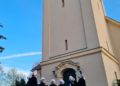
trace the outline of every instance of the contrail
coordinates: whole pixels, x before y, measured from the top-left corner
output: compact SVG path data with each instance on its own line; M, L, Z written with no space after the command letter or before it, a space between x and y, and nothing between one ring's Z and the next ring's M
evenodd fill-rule
M42 55L42 52L31 52L27 53L22 53L16 54L5 56L0 57L0 60L10 59L17 58L25 57L30 56Z

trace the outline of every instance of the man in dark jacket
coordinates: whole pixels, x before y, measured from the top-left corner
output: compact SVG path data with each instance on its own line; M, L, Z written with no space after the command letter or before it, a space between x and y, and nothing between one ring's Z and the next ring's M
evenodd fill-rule
M27 83L27 86L38 86L37 83L37 79L34 74L33 74L31 78L30 77Z
M28 77L28 80L26 86L30 86L30 77Z
M84 78L81 72L80 73L79 79L77 84L79 85L77 86L86 86L86 83Z

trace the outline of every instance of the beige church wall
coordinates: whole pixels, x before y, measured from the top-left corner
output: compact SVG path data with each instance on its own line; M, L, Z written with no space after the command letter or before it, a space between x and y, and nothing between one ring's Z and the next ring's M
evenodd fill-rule
M108 84L108 86L114 86L114 85L116 78L115 71L117 74L118 79L120 79L120 68L119 64L114 61L107 56L103 54L102 55L104 65L107 78Z
M43 0L43 28L42 32L43 30L42 35L42 60L44 60L49 59L46 57L49 57L49 47L50 49L49 43L50 39L49 36L50 38L49 34L50 35L49 31L50 33L49 29L50 31L50 21L49 23L50 19L50 11L51 13L49 5L51 3L46 2L49 0Z
M41 68L42 68L41 72L42 76L46 78L47 85L48 84L50 84L50 80L54 78L56 79L53 73L57 74L57 80L62 77L62 71L66 68L72 68L76 71L78 71L77 69L80 65L80 68L82 71L87 83L87 86L112 86L113 81L115 80L114 71L115 71L120 75L119 65L106 56L100 53L102 52L115 56L119 58L119 42L120 40L118 34L119 36L120 31L119 31L117 26L110 24L112 23L106 22L104 11L102 5L101 0L65 0L65 4L63 8L62 1L63 0L43 0L43 38L42 47L43 45L42 54L42 59ZM38 71L38 75L37 77L39 80L40 76L40 71ZM66 49L66 44L67 46L68 49Z
M87 83L86 82L87 86L109 86L107 84L105 72L104 66L102 60L101 54L100 53L96 54L98 53L84 57L81 57L73 61L79 61L80 66L82 71Z
M120 56L119 58L120 54L120 25L115 24L111 22L107 21L108 26L109 30L108 28L110 36L113 47L115 55L116 58L119 59L120 62Z
M111 53L114 55L112 47L111 42L108 31L108 27L106 23L105 17L105 13L103 12L105 12L101 1L103 0L91 0L93 10L95 23L96 25L96 29L98 34L100 46L105 48L106 49Z
M94 19L94 17L92 9L91 0L78 0L81 2L80 6L81 4L82 14L83 20L85 32L86 39L87 45L87 49L91 49L96 48L100 46L99 43L98 36L96 32L96 27Z
M43 11L44 9L43 13L44 17L43 15L43 61L48 60L50 56L51 57L62 54L77 50L90 49L94 48L99 47L98 37L97 36L96 29L94 21L93 12L92 14L92 9L90 1L86 0L65 0L65 6L63 9L62 6L61 0L44 0ZM66 52L65 47L65 40L69 41L68 42L68 49Z
M55 67L60 63L53 63L55 64L50 64L43 66L42 65L42 70L41 71L42 77L45 77L47 79L45 80L47 85L51 84L50 83L51 79L55 79L54 75L53 74L54 69L55 71Z
M46 14L48 13L49 19L47 18L47 20L49 24L49 28L48 27L45 21L45 24L46 28L44 26L44 30L45 29L50 29L47 31L49 35L46 37L50 39L49 40L47 43L49 43L49 57L57 55L64 53L65 53L66 49L65 44L65 40L69 41L68 42L68 46L69 50L67 52L80 49L86 48L85 39L83 28L83 25L81 20L82 20L79 4L79 0L74 1L72 0L66 0L65 8L62 7L62 5L61 0L54 0L48 1L50 0L45 0L46 3L49 3L48 8L50 11L46 11L46 9L44 10L47 12L43 13ZM74 6L74 7L72 6L73 4ZM70 35L73 34L75 35ZM45 6L47 6L46 4ZM46 17L45 15L44 16ZM80 38L77 38L78 37Z
M50 2L52 3L51 8L51 14L50 14L52 19L51 20L52 24L51 22L50 38L51 42L50 40L50 57L54 56L68 52L74 51L77 50L86 48L85 38L85 34L84 29L82 18L80 6L80 1L78 0L65 0L65 7L62 7L62 3L61 0L51 0ZM68 49L66 52L66 47L65 40L67 40Z
M105 73L104 66L102 60L101 54L99 53L95 53L90 55L79 57L75 57L71 59L68 60L72 60L74 62L78 62L81 70L82 70L82 71L87 83L86 82L87 86L108 86L107 83L107 81ZM62 61L58 61L60 62L44 65L42 67L42 76L46 77L46 80L49 85L50 80L53 78L54 78L52 71L56 69L54 68L59 65ZM63 61L65 61L64 59Z

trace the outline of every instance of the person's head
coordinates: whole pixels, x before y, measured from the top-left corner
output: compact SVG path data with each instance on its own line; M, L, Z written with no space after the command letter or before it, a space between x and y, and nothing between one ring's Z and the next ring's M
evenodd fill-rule
M73 76L69 76L69 80L71 81L75 81L75 78Z
M51 84L56 84L56 83L55 79L51 79Z
M43 82L45 81L45 77L42 77L40 81Z
M33 71L34 76L37 76L37 71L35 71L37 70Z
M32 73L32 77L35 77L34 73L33 75Z
M65 84L64 80L62 79L60 79L59 82L61 84Z

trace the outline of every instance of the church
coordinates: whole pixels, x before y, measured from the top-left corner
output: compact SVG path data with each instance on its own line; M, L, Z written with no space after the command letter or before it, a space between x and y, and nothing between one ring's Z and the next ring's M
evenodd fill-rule
M70 75L74 77L77 81L80 71L84 77L86 82L86 86L118 86L116 85L115 85L120 78L120 22L117 21L111 18L107 17L104 9L103 2L102 0L43 0L43 39L42 48L43 46L42 53L42 62L38 65L32 69L32 71L36 71L37 69L37 77L39 81L40 77L46 77L46 83L49 84L51 79L55 79L57 81L62 78L65 82L66 86L68 83L68 79Z

